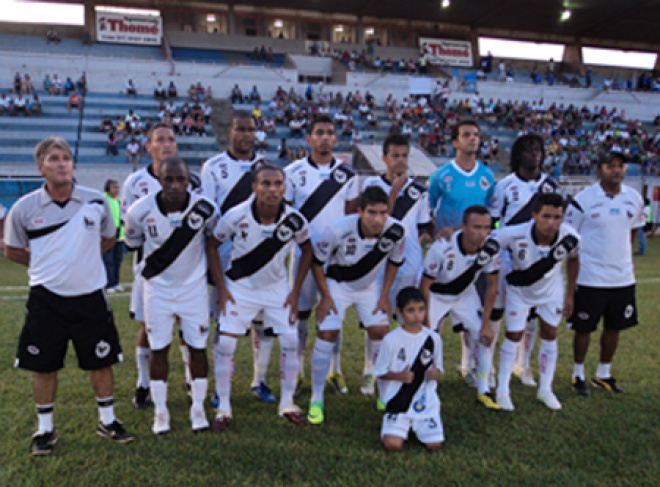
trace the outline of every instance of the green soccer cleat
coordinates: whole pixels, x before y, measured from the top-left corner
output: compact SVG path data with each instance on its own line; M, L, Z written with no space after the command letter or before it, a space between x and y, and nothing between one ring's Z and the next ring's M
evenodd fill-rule
M307 419L309 423L315 425L322 424L324 421L324 403L320 401L312 401L310 405L309 411Z

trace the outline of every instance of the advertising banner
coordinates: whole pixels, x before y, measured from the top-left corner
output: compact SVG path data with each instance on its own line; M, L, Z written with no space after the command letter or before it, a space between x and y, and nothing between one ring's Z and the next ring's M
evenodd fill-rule
M469 41L443 39L423 38L419 39L420 50L426 53L429 63L439 65L463 67L473 67L472 45Z
M98 42L116 43L140 45L160 45L162 41L163 30L162 25L162 18L158 16L139 15L115 13L111 12L96 11L96 30Z

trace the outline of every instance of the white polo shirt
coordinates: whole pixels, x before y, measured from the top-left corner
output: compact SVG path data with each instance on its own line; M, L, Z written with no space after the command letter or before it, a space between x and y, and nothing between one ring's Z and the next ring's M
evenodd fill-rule
M635 281L632 257L631 230L643 226L645 222L643 201L639 193L623 183L620 192L613 197L606 194L598 182L577 194L566 210L564 221L577 230L581 237L582 243L579 254L580 268L577 280L578 285L603 288L615 288L633 285Z
M105 197L99 191L76 185L68 202L63 206L54 201L46 190L45 186L24 196L15 203L10 211L5 224L5 244L10 247L23 248L30 247L29 282L30 287L41 285L57 295L68 297L88 294L103 288L107 282L105 269L101 255L101 238L113 238L117 233L111 210Z

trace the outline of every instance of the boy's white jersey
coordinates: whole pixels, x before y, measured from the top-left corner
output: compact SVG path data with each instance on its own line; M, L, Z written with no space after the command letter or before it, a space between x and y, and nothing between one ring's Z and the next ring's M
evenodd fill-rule
M432 224L430 212L428 192L425 185L411 178L410 177L397 197L395 205L391 215L402 223L406 230L406 259L405 268L419 270L422 265L422 250L419 240L419 227ZM391 189L391 184L382 176L376 176L366 179L363 187L376 186L381 187L389 196Z
M223 269L226 278L251 290L281 282L286 287L287 283L285 262L289 252L294 244L302 245L309 240L308 224L304 217L296 210L290 206L282 203L276 222L271 224L262 224L256 214L255 197L250 197L248 200L231 209L219 219L213 231L213 236L221 242L231 240L231 262L228 269Z
M202 193L217 205L220 215L224 215L231 208L247 200L252 193L252 171L264 157L258 154L254 154L252 159L244 161L237 159L227 150L207 160L202 167L201 178Z
M562 264L565 258L577 256L580 243L580 238L576 231L568 224L562 223L554 242L550 245L539 245L534 236L535 221L531 221L526 223L498 229L492 233L492 238L499 242L501 248L509 251L512 268L506 277L507 283L507 292L512 292L520 296L528 303L536 303L545 302L560 294L563 294L563 287Z
M546 174L541 174L537 180L524 180L512 173L496 184L493 197L489 205L492 218L500 218L500 227L524 223L531 220L537 194L545 193L559 193L560 189L558 183Z
M495 240L489 238L475 254L467 254L462 246L463 232L460 230L453 233L449 241L444 240L436 241L428 251L424 260L424 266L423 275L434 281L430 288L433 296L443 301L455 301L468 292L475 292L474 283L481 272L490 273L497 272L499 268L499 246Z
M437 394L437 381L426 379L426 372L435 362L436 368L443 371L442 354L442 338L435 332L424 326L417 334L409 333L399 326L385 336L382 342L381 349L374 367L374 375L379 377L389 372L403 372L407 368L414 372L414 378L412 383L406 384L400 381L390 380L381 381L383 388L381 392L382 398L386 404L386 414L406 414L412 419L420 419L437 415L439 411L440 401Z
M202 280L206 280L207 264L205 250L205 235L210 233L217 218L217 209L214 203L199 194L190 193L185 208L181 211L167 213L161 201L161 191L137 200L128 210L126 217L125 242L128 247L143 247L144 257L138 265L137 272L153 285L169 288L179 288L196 285Z
M373 283L386 259L398 266L404 263L405 257L405 229L399 221L391 217L388 218L380 235L372 238L367 238L362 235L359 215L353 214L344 217L327 227L319 239L314 245L315 260L319 263L325 264L327 260L326 277L346 285L350 289L359 290L364 289Z
M347 164L333 159L330 165L325 166L316 164L309 156L295 162L285 168L286 180L286 190L284 198L305 217L309 224L309 230L312 241L316 242L324 230L331 224L345 215L345 202L355 200L359 195L359 186L357 173Z

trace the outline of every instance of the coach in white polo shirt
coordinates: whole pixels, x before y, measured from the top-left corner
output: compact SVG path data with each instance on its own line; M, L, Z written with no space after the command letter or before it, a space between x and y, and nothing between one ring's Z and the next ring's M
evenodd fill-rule
M595 387L618 393L624 392L617 384L609 369L618 344L620 331L638 324L635 296L635 281L632 257L631 230L644 225L643 201L639 193L622 182L626 173L627 158L623 153L611 152L597 162L596 175L600 181L578 193L566 211L565 221L579 231L582 241L579 258L569 259L567 268L568 284L565 313L569 318L569 326L575 331L574 344L574 369L572 381L573 392L587 397L590 393L585 380L584 363L592 332L596 330L599 321L603 316L604 328L600 341L601 347L599 365L590 383Z
M57 371L63 367L69 339L73 341L80 369L89 371L99 410L97 433L124 444L134 439L115 418L113 408L113 375L111 366L122 359L118 335L110 308L103 290L107 281L101 254L114 245L116 230L111 211L102 193L73 184L73 166L71 149L63 139L52 137L40 142L34 152L40 173L47 180L43 187L24 196L13 206L7 219L5 232L6 258L28 266L30 290L26 307L26 318L17 349L16 366L34 372L33 392L38 413L39 427L33 438L31 449L32 455L48 455L57 439L53 424L53 406L57 385Z

